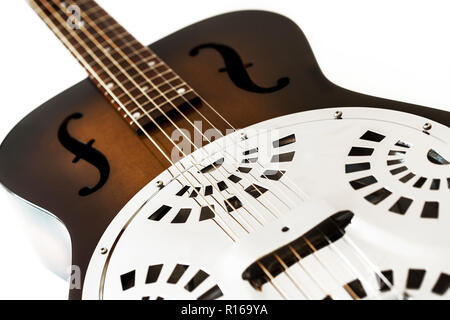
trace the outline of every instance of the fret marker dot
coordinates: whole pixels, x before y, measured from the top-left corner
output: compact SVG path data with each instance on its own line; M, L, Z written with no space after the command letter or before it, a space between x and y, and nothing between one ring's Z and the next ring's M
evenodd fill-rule
M148 61L148 65L151 67L155 65L155 62L154 61L150 61L149 63Z
M107 84L107 88L110 89L112 89L114 86L115 85L111 82Z
M134 112L136 113L132 113L134 114L132 115L134 119L138 119L141 115L141 113L139 112Z
M178 94L182 94L187 90L184 88L179 88L177 91Z

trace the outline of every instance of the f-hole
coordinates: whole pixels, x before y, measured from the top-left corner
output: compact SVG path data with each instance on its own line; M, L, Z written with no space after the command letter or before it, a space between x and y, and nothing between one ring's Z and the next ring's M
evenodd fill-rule
M86 143L84 143L71 136L68 131L68 126L69 122L80 119L84 116L80 113L74 113L65 119L59 128L58 133L58 139L63 146L75 156L72 162L75 163L82 159L86 161L93 166L99 171L100 177L96 185L92 187L84 187L79 190L78 194L81 196L87 196L97 191L105 184L108 179L110 171L110 167L107 159L100 151L93 147L95 140L91 139Z
M225 63L225 67L219 69L219 72L227 72L232 82L238 87L244 90L256 93L270 93L278 91L289 85L290 79L286 77L279 78L276 85L271 87L262 87L256 84L250 77L246 69L253 66L252 62L244 64L240 56L235 50L228 46L220 44L209 43L197 46L190 51L190 56L197 56L200 50L207 49L214 49L220 53Z

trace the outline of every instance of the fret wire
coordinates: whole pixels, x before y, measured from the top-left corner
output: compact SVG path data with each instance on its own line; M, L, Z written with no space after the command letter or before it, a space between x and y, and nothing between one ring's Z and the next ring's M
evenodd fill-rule
M106 14L100 17L94 17L96 22L97 23L101 23L109 19L109 20L113 20L115 23L115 21L110 15Z
M148 66L147 69L143 69L142 72L147 73L145 72L152 71L153 71L153 67L154 68L162 66L164 66L166 65L162 62L156 64L151 67ZM126 71L130 71L129 68L134 68L133 66L129 66L123 69ZM173 72L172 70L168 69L168 71Z
M153 139L143 128L137 121L133 121L146 135L159 150L166 158L180 173L191 185L192 187L192 183L178 167L172 162L170 158L159 146ZM227 224L225 220L218 214L216 210L212 208L208 201L204 199L209 208L214 212L216 212L216 214L228 228L229 230L230 231L226 231L223 227L218 224L223 231L230 237L232 241L235 241L235 239L231 234L235 235L232 228ZM233 218L244 230L248 232L241 224L241 223L234 218ZM156 122L154 122L157 127L159 127L160 131L163 133L165 133ZM216 200L215 200L219 206L223 206ZM173 142L173 141L169 139L171 138L167 136L168 139ZM174 146L177 147L177 146L174 142ZM144 109L143 112L147 113ZM181 148L179 151L182 152ZM180 165L184 167L181 163ZM202 198L204 197L201 194ZM98 58L94 56L94 58ZM194 164L193 162L194 166L197 166ZM193 178L197 180L195 177ZM200 170L199 168L196 169Z
M150 113L159 110L157 109L167 104L170 104L168 103L177 99L181 99L181 97L180 96L176 96L172 98L167 102L165 102L158 106L158 107L153 107L152 109L146 110ZM191 89L184 91L186 92L182 94L185 95L194 91ZM137 120L139 120L145 117L145 115L143 114L138 118L134 118ZM132 112L134 113L133 110Z
M114 59L115 62L125 62L126 60L126 58L117 58L119 59ZM142 48L137 51L142 51L148 48L144 47L142 47ZM106 65L106 67L110 67L114 64L112 63L108 65ZM139 53L134 53L136 54L132 54L131 56L137 55ZM154 57L156 57L155 55Z
M149 119L153 120L152 121L158 128L173 144L180 152L186 156L176 143L171 140L170 139L167 134L158 124L144 109L143 111L145 112ZM175 124L171 118L167 116L167 115L163 110L159 109L159 110L165 117L181 134L183 136L189 141L191 141L191 144L195 147L193 148L197 148L181 129ZM235 217L231 216L248 234L249 230L237 220L236 219ZM247 226L251 226L245 217L239 214ZM225 203L228 203L232 208L236 209L229 201L229 200L224 197L225 201ZM126 60L130 60L122 51L122 55ZM198 167L194 162L190 161L195 168L198 169ZM180 112L178 108L173 104L171 105L179 112ZM212 183L208 177L204 176L209 183ZM248 213L260 223L250 212ZM221 206L222 206L222 204L216 200L217 203ZM132 81L136 86L137 84L133 79ZM143 73L138 69L136 68L139 73ZM157 85L154 87L158 90L159 90ZM129 63L133 63L132 59ZM146 97L151 101L150 97ZM128 73L126 77L129 77ZM166 96L165 98L167 100L168 100ZM154 83L150 84L154 85ZM141 75L144 76L146 75Z
M129 36L129 33L125 30L117 34L112 35L114 36L109 36L110 38L112 40L116 42L120 41L124 43L119 46L121 47L127 43L131 43L134 45L142 45L136 39L130 36L126 43L121 39L123 39L128 36ZM105 42L101 42L102 46L106 41L105 40ZM102 34L97 34L100 35ZM107 34L104 35L106 35L108 36Z
M96 9L100 6L96 5L95 6L95 2L88 0L77 0L72 2L75 2L73 3L81 7L86 6L90 6L91 9ZM83 9L86 10L88 9Z
M185 86L185 84L186 83L182 82L178 85L176 85L176 86L165 91L165 93L170 93L171 91L176 92L176 89L181 86ZM147 92L149 95L153 95L153 94L157 93L155 89L147 91ZM162 97L163 99L163 96L158 93L158 94L152 97L152 99L157 99ZM138 96L135 96L136 99L144 98L144 95L142 94ZM124 102L125 106L132 102L130 101L126 101L128 102ZM118 98L121 98L119 95Z
M157 75L159 73L149 68L148 68L143 72L148 73L150 71L151 71ZM99 74L105 74L108 73L104 70L101 70L100 69ZM117 72L113 72L114 75L122 74L124 72L119 71ZM123 67L121 68L127 69L134 68L131 66L129 66L125 68ZM110 64L109 69L113 68L117 68L116 67ZM160 67L164 67L164 64L159 64ZM85 53L84 55L86 55Z
M125 31L122 32L113 36L113 38L119 38L123 35L126 34L130 35ZM121 45L117 44L121 50L122 49L124 45L130 46L130 44L125 42ZM138 52L134 52L130 55L133 59L132 54L137 55L145 48L141 48ZM116 31L113 29L119 29L124 30L123 28L115 26L114 26L110 28L113 30L111 31ZM128 70L133 68L133 65L129 65L124 69ZM139 44L134 38L130 36L129 38L134 42L137 44ZM113 64L114 63L110 63L106 65L107 68L111 68ZM118 58L119 63L120 62L124 62L125 58ZM152 69L150 68L149 67L142 71L146 74L148 70ZM111 36L104 32L100 31L99 34L103 34L108 36L111 37ZM89 52L84 52L83 56L89 55ZM156 57L152 55L152 56L146 58L148 59L152 59ZM157 66L154 66L155 68L161 65L162 65L161 61ZM92 29L92 25L86 28L89 29L87 30ZM105 45L105 44L104 40L101 44L101 45ZM164 74L168 72L168 70L164 70ZM110 20L115 23L114 18ZM122 42L122 39L116 39L121 42ZM95 37L97 41L99 41L98 37ZM99 72L105 73L105 71L101 71ZM128 83L131 80L127 80ZM159 72L155 72L156 74ZM94 7L90 8L93 9ZM91 33L93 33L92 30Z
M112 24L104 28L96 28L96 32L90 32L96 34L105 35L109 38L116 37L120 36L120 34L128 34L131 40L126 39L128 41L123 43L129 45L130 42L136 42L137 44L141 44L137 40L128 33L121 25L117 23L115 19L110 16ZM84 9L84 14L88 15L89 18L92 19L92 13L94 12L104 15L108 15L106 11L93 1L86 0L82 2L78 1L77 2L81 9L86 5L91 6L88 10ZM150 50L146 47L142 47L147 51L152 53L152 55L148 57L145 57L145 59L153 59L158 57ZM113 29L119 29L123 31L123 32L119 34L115 34L114 36L107 34L110 29L112 33L118 31ZM88 29L93 27L89 25ZM93 22L98 23L95 19ZM120 49L124 49L120 46L119 47ZM108 68L111 65L107 65ZM122 39L117 39L120 41ZM117 45L117 42L114 43ZM159 64L162 62L158 63Z
M146 109L144 107L148 106L150 103L149 101L139 106L145 109L149 114L150 113L156 111L162 107L169 104L175 100L177 99L181 99L181 97L179 96L175 96L173 97L158 104L159 103L152 104L152 108L148 109ZM130 113L133 114L136 112L139 112L139 108L133 108L135 109L130 109ZM193 91L192 89L186 91L186 92L182 94L185 95ZM136 120L138 120L145 117L147 115L143 114ZM124 118L125 118L129 117L125 113Z
M146 91L148 90L149 93L152 93L156 91L155 89L152 89L151 88L153 87L149 86L145 86L145 83L141 83L142 88L147 87ZM173 88L177 88L181 86L187 86L187 84L179 79L174 79L180 81L180 84L177 85ZM118 95L118 98L122 98L125 94L126 93L121 93L123 94ZM139 96L136 97L140 98ZM137 90L137 89L138 88L134 89Z
M168 82L167 81L168 80L162 77L159 77L164 80L162 81L166 81L166 84L167 82L169 86L171 84ZM160 84L159 82L157 85L156 83L156 87L159 91L158 87ZM132 63L136 61L132 61L134 60L130 58L129 60L131 60L131 64ZM174 99L179 98L181 97L176 97L176 95ZM145 77L145 73L143 76ZM171 98L169 101L172 100ZM111 56L115 57L112 55L111 55ZM166 95L164 94L163 94L164 96ZM166 99L168 98L166 97L165 97ZM94 42L96 42L95 40ZM121 49L120 51L122 51ZM125 51L124 49L123 51ZM140 71L139 69L138 71ZM120 69L120 66L119 67ZM167 105L167 102L166 103ZM176 109L176 106L175 107Z
M108 23L108 26L102 27L102 32L99 34L101 34L105 33L109 31L113 31L116 28L120 29L128 34L129 34L119 23L104 10L100 7L95 5L88 9L89 10L83 9L83 4L79 4L79 7L83 10L84 14L95 20L97 24L102 23L103 23L107 20L110 20L110 23ZM96 15L92 15L98 13L102 14L101 15L101 16ZM134 39L135 38L130 35L130 37ZM94 32L94 34L96 33L98 32Z
M217 114L218 114L219 117L226 123L231 127L232 127L231 123L230 125L229 122L224 119L221 115L216 112L218 111L214 111L216 110L210 106L211 109ZM158 85L160 85L159 83Z
M111 37L112 40L120 40L122 39L124 35L128 35L128 32L126 31L120 33L115 35L116 36ZM134 43L139 44L139 42L135 39L134 38L130 40L131 43L136 42ZM78 49L81 45L77 43L73 46ZM121 47L127 44L125 43L121 45ZM106 40L105 42L101 43L102 45L105 44Z
M227 120L215 109L208 103L203 99L201 98L205 103L223 122L227 124L230 128L235 129L235 127ZM104 10L99 6L95 3L92 5L94 6L87 10L89 10L90 13L92 9L93 10L96 10L107 13L106 12L105 10ZM116 28L117 27L113 25L101 29L105 32L107 32ZM79 0L82 1L81 4L89 0ZM194 91L195 94L198 95L197 92Z
M141 87L143 85L147 85L152 86L149 82L148 78L155 82L159 81L163 81L163 79L173 79L180 78L174 74L171 70L167 69L168 70L156 72L152 70L148 70L148 71L144 73L147 78L148 79L145 79L140 75L134 72L130 74L130 78L138 83L138 87ZM112 74L120 78L122 75L123 77L123 72L119 71L115 72L113 71L117 69L114 66L111 70ZM124 79L122 83L128 85L128 83L132 80L128 79Z
M152 81L154 81L171 72L173 72L169 69L165 71L157 74L155 76L148 78ZM141 87L147 84L148 80L141 81L143 82L138 83L138 87ZM128 85L131 81L130 79L127 79L121 82L125 85ZM180 77L176 76L172 78L170 78L170 81L176 79ZM134 76L131 76L135 81ZM119 76L118 74L117 76Z
M158 66L154 65L153 68L148 68L144 70L144 75L148 77L147 71L151 71L156 74L149 79L145 80L141 83L139 83L139 86L142 86L146 84L150 81L160 80L161 82L156 85L160 85L167 80L169 83L177 79L177 76L167 79L163 76L171 72L170 69L167 69L162 72L155 72L153 69ZM145 102L145 105L148 105L153 102L150 100L156 99L160 99L165 98L163 99L170 100L166 95L168 92L172 92L174 91L169 89L167 92L163 92L163 94L159 94L153 97L151 97L149 101ZM95 50L89 49L91 50L83 50L85 51L82 55L84 59L87 55L91 56L96 54ZM135 98L137 99L142 98L145 94L144 92ZM127 79L124 84L125 86L128 82L132 82L132 79ZM186 84L182 82L176 86L185 86ZM100 70L104 75L107 74L106 70ZM150 94L155 92L155 89L153 89L148 93ZM161 62L157 64L163 67L165 66ZM143 48L138 51L133 54L137 55ZM119 96L122 97L127 94L125 92ZM152 55L146 58L154 58L154 56ZM80 50L81 46L80 45L76 47ZM170 98L172 100L177 97L177 94L174 98ZM119 75L115 74L113 75L116 77ZM121 35L120 34L115 36L117 37ZM108 66L111 67L111 62ZM133 67L132 65L127 68ZM128 105L130 101L128 101L127 104ZM97 41L99 40L94 37ZM67 33L65 31L66 35L67 37ZM82 36L78 35L80 38ZM121 59L124 60L124 58Z
M56 17L50 16L44 10L44 15L45 13L47 18L45 20L47 23L50 22L54 25L54 23L51 18L53 18L57 19ZM93 58L99 60L101 60L88 48L84 48L85 51L90 52ZM56 27L52 29L54 32L58 31L62 33L58 27ZM92 73L94 75L97 73L92 69L91 68L92 71L88 73ZM105 84L104 83L104 88L106 89L109 87ZM122 108L124 111L128 111L127 109L122 106ZM101 61L97 61L98 64L102 65L102 63ZM83 60L86 58L80 57L78 58L82 58L79 60ZM81 39L78 34L77 36L81 41ZM85 63L87 64L83 66L89 66L89 64ZM120 82L116 81L119 85L120 87ZM125 90L127 89L123 88L124 91L127 91ZM41 11L43 9L38 5L40 7ZM40 1L39 2L42 6L42 4ZM84 47L87 45L83 44ZM100 79L103 83L103 81L101 78ZM64 40L64 37L60 37L63 38ZM44 4L43 4L44 6L46 5ZM45 10L48 11L48 10L49 9Z
M198 95L196 91L194 90L193 89L193 93L201 99L209 108L211 110L226 124L231 128L235 130L236 130L234 126L226 119L214 108L206 101ZM213 127L215 126L196 108L191 104L192 108L206 121ZM173 71L170 67L168 68Z
M149 86L154 88L150 91L148 92L152 92L156 90L154 87L155 87L155 85L151 86L148 82L149 81L145 80L139 83L138 86L133 88L134 85L129 81L128 80L126 81L121 81L124 86L130 86L132 87L128 89L131 90L139 90L145 87L147 87ZM184 83L187 87L187 84L177 77L173 77L168 80L171 82L178 80L182 83ZM158 75L154 78L155 80L153 81L161 79L160 78L159 75ZM144 92L141 92L140 95L144 95L145 94L143 93L148 90L143 90ZM163 86L165 85L161 83L157 84L159 86ZM133 96L137 98L138 98L138 96L134 94Z
M152 103L148 100L139 104L138 108L132 101L128 101L124 103L124 106L128 107L128 106L132 107L133 105L133 108L129 108L131 113L133 113L139 111L140 106L141 107L147 110L150 110L146 108L146 107L150 105L151 107L154 103L155 107L157 105L162 105L166 104L169 100L173 100L177 98L181 97L179 93L169 98L167 98L160 96L155 97L152 99ZM184 94L188 93L189 90L186 90ZM158 100L162 100L162 102L158 102Z
M125 29L121 28L120 27L120 31L112 30L108 32L103 32L103 31L96 33L97 35L101 36L105 35L111 39L111 40L120 41L124 43L134 43L139 45L141 46L142 44L129 34Z
M114 98L115 96L113 93L91 67L87 61L79 55L77 51L71 44L53 21L52 22L51 16L48 15L38 3L38 0L30 0L29 2L33 8L37 11L42 20L46 23L55 34L84 67L88 71L91 76L95 78L98 83L102 84L103 88ZM168 155L162 149L159 145L138 122L136 124L139 128L166 159L167 161L181 172L178 167L174 164ZM115 101L120 107L124 112L129 113L129 111L124 107L120 101L116 97ZM43 4L39 0L39 2L42 6Z
M113 98L115 97L112 91L107 87L103 81L95 72L86 60L80 57L76 49L71 46L71 44L57 26L50 18L38 4L36 0L30 0L29 2L36 11L41 13L39 15L50 28L91 75L94 78L103 86L104 90L110 94ZM188 182L192 187L192 183L179 168L175 165L167 154L161 148L143 127L138 122L134 122L137 126L167 160ZM235 242L237 237L234 231L222 217L218 213L217 216L224 224L226 228L219 223L214 218L213 220L232 241ZM206 203L210 210L217 213L211 206L205 198ZM118 107L126 112L129 111L125 108ZM119 106L121 105L120 101L115 101ZM169 173L173 176L173 175L169 169ZM236 222L241 225L237 220Z
M91 8L86 10L85 8L84 11L86 14L91 14L93 12L98 12L98 9L95 7L91 7Z
M210 110L214 112L226 125L235 130L237 129L213 107L204 99L199 96L197 92L196 93L194 89L194 93L198 96L200 97L200 98ZM101 7L97 5L98 9L104 11ZM195 107L194 109L200 114L201 114ZM108 29L109 31L110 27L109 27L105 29ZM205 120L208 122L209 122L206 118ZM204 118L203 114L202 117Z
M139 71L142 75L140 76L146 76L144 72L144 74L142 74L142 71L141 73L139 69L138 68L138 73ZM161 77L163 80L163 81L167 82L167 80L165 78ZM167 98L165 95L165 94L162 93L161 95L165 97L164 98L168 99ZM143 95L148 95L144 92L146 91L143 91ZM156 87L159 85L157 84L154 86ZM130 81L134 82L131 78ZM152 100L150 97L149 100ZM151 79L150 82L152 82ZM171 120L169 119L168 119L169 121ZM170 83L169 81L168 83Z
M103 52L98 49L92 50L94 52L100 52L100 54L103 54ZM121 62L125 61L122 59L121 61L120 59L117 61ZM83 57L87 56L86 55L86 54L87 53L83 54ZM83 49L80 47L76 48L79 49ZM101 57L103 58L104 56L102 55ZM112 49L111 50L112 52Z
M172 100L175 98L179 98L180 96L181 95L176 95L172 97L169 98L169 100L165 101L163 96L160 95L153 98L152 99L153 103L154 102L156 106L158 103L156 103L158 99L163 100L164 100L163 103L159 103L161 104L163 104L170 100ZM146 101L142 103L141 102L140 107L145 107L151 103L150 101ZM129 110L133 112L138 111L136 107L134 107L136 108ZM184 92L183 95L187 93L188 91L188 90ZM128 101L127 104L129 104Z
M152 69L148 67L145 69L141 71L147 75L145 76L153 77L158 76L162 76L167 73L167 71L171 72L171 70L167 68L164 64L160 64L157 70ZM137 71L133 69L134 70L129 69L128 71L133 77L137 77L138 76ZM122 75L124 70L125 72L125 67L122 67L123 71L119 70L115 72L113 72L113 74L122 73ZM109 69L113 70L117 69L115 66L110 66Z
M156 57L152 59L149 59L152 61L146 61L142 60L139 64L140 65L145 64L147 69L144 70L146 71L152 71L153 69L153 68L149 70L148 68L149 66L149 62L153 61L158 60L158 57L154 56ZM160 62L156 63L152 66L155 68L162 66L167 66L162 61ZM124 67L124 70L127 71L131 71L130 68L135 68L135 66L129 65L126 67Z
M178 78L177 76L167 79L163 75L170 73L170 69L167 69L162 72L155 72L154 68L158 67L159 65L164 66L164 64L160 62L158 66L154 65L153 68L148 67L144 71L144 75L148 77L147 71L151 71L156 74L149 79L139 83L139 87L145 86L149 81L153 82L156 80L160 80L159 84L153 84L152 86L160 85L166 81L170 82ZM149 101L145 102L145 105L149 105L153 99L159 99L163 98L169 100L165 92L163 94L159 94L155 96L150 98ZM91 50L83 50L86 52L81 53L83 58L85 58L94 54L97 55L96 50L89 49ZM133 81L130 79L125 80L127 81L122 82L125 87L125 92L127 89L126 85ZM138 55L144 48L142 48L134 52L134 55ZM101 70L100 73L105 76L109 73L105 70ZM146 95L144 92L135 98L139 99ZM119 95L120 99L128 93L124 92ZM111 68L114 63L107 64L107 68ZM114 78L115 77L122 75L120 71L118 74L114 74ZM182 82L176 86L180 86L187 85ZM149 59L156 58L152 55L146 58ZM155 89L153 89L148 93L150 94L155 92ZM100 60L104 60L109 57L101 57ZM135 66L131 65L126 68L129 69ZM104 82L109 83L111 77ZM77 47L79 51L82 46L78 45ZM126 104L126 106L131 103L129 100ZM121 58L122 62L126 58ZM93 38L99 41L96 37ZM81 38L83 36L77 35ZM99 65L98 62L94 64ZM118 37L120 34L115 36ZM169 92L171 90L166 90ZM68 35L66 32L66 36Z
M130 57L136 55L138 55L142 49L146 49L148 48L144 47L136 51L129 55L130 56L124 55L123 59L130 60L133 62ZM154 79L161 78L163 82L168 80L164 78L160 75L156 77L152 80L147 79L145 80L151 82L152 85L156 87L158 86L152 83L153 82L156 80ZM132 82L139 87L132 77L128 76L127 77L129 78L128 81ZM137 68L138 73L141 73L141 77L146 77L146 75L142 73L142 71L138 69ZM142 93L142 94L147 96L147 92L146 94L144 90ZM150 101L150 104L152 99L148 97ZM153 57L153 54L150 56ZM166 98L167 100L167 97L163 97Z
M85 5L81 4L78 4L78 7L83 11L85 15L87 15L93 19L98 20L107 18L112 20L116 23L117 23L113 18L113 17L109 15L106 11L103 10L99 10L94 6L88 9L82 7Z
M102 11L97 9L99 8L95 6L90 7L92 8L87 9L83 9L86 14L90 14L92 12L90 11L97 12ZM81 3L77 2L80 7L80 9L83 5L83 3Z
M172 103L172 105L178 112L181 115L195 128L194 124L180 111L176 105ZM162 113L173 125L173 123L169 117L162 111ZM253 214L252 214L246 210L244 211L246 211L258 222L261 224L258 219L253 216ZM162 84L158 83L152 83L159 91L158 86ZM141 76L145 76L145 74L142 74L138 68L136 68L138 72L139 72L143 75ZM166 100L168 99L166 95L162 93L162 94ZM95 28L98 29L102 27L103 26L99 25L99 28ZM185 98L186 102L188 102L190 105L190 101L189 103ZM271 214L275 216L273 213ZM167 81L164 82L168 83ZM181 97L184 98L184 96ZM213 109L212 106L211 109ZM122 49L121 51L123 51ZM125 53L126 55L126 52ZM170 100L169 101L170 103ZM222 118L223 120L223 117ZM183 133L182 134L183 136Z
M184 135L184 132L179 129L175 123L165 114L163 110L159 110L167 119L170 122L179 130L182 135ZM241 226L247 233L249 232L236 218L232 216L231 218ZM127 57L125 54L125 59L128 60L132 64L136 62L131 59L132 58L127 59ZM158 83L151 83L158 91ZM226 203L232 207L235 207L226 199L224 199ZM158 125L148 114L149 113L146 113L149 118L159 127ZM222 207L222 204L220 203L215 199L218 205ZM246 217L241 217L245 222L246 220L247 225L249 225L245 218ZM193 167L197 167L196 164L191 161L191 163L195 166ZM161 132L162 131L166 136L166 133L160 128L159 128ZM143 73L137 68L136 68L139 73ZM152 99L149 98L150 102L153 103ZM177 147L177 146L174 142L174 146ZM167 97L164 97L166 100L167 102ZM146 76L144 75L140 75L144 77ZM206 178L209 182L210 182L208 178ZM102 26L100 25L99 25L100 27ZM129 77L128 74L127 77ZM133 79L132 82L134 82Z
M112 22L112 25L116 24L116 21L103 10L95 10L95 5L89 9L89 15L95 18L97 25L103 21L107 21ZM105 32L100 30L100 32L97 32L98 34L107 36L112 40L116 38L121 42L123 41L119 38L128 33L124 31L111 37ZM167 69L159 74L155 72L157 74L148 80L152 81L172 71ZM158 66L153 66L153 68L149 67L142 72L145 74L149 71L154 71L153 69ZM123 49L122 46L125 45L130 46L130 43L123 43L123 45L115 44L119 46L119 49ZM156 99L161 98L164 96L160 94L150 99ZM135 98L138 99L143 97L145 93L144 92ZM170 82L178 77L167 79L163 79ZM115 32L117 28L113 27L111 32ZM140 54L140 49L136 52L132 52L135 54ZM144 81L138 85L141 86L148 81ZM144 105L147 105L151 103L151 101L147 101ZM133 37L129 37L135 42L138 43ZM128 78L125 83L132 81ZM92 25L86 28L88 29L92 29ZM99 43L103 46L106 43L104 42ZM92 35L97 33L91 31ZM184 85L181 82L178 86ZM101 41L96 37L95 37L97 41ZM84 13L88 14L85 9ZM107 67L111 67L111 65L107 65ZM132 65L126 68L133 67ZM133 101L128 101L127 104L131 102ZM167 92L171 91L170 88ZM157 64L160 65L161 63ZM150 57L153 58L153 56ZM177 96L174 97L177 98Z
M177 85L182 85L187 87L187 86L186 82L183 81L178 78L175 77L169 80L171 82L175 82L177 79L180 83ZM144 86L148 83L146 82L142 82L141 85L141 87L146 87ZM151 89L153 90L148 91L153 93L154 92L158 90L155 89Z
M131 56L135 56L139 54L139 52L145 50L145 47L144 47L140 49L133 54L129 55ZM114 59L115 62L124 62L127 60L124 58L117 58L119 59ZM92 49L90 50L94 52L97 51L101 51L99 52L103 53L103 51L99 49L92 50ZM106 67L110 67L114 64L113 62L107 65L106 66ZM113 49L111 49L111 53L114 54ZM107 57L103 55L101 58Z
M164 91L166 92L175 91L177 89L182 86L185 86L186 84L185 82L181 82L181 83L172 87L167 90ZM153 90L144 90L146 91L150 94L155 92L157 90L151 89ZM142 93L136 96L137 100L138 99L142 97L144 97L144 95ZM160 95L155 96L155 98L161 97L160 96ZM173 79L176 80L177 80L177 78ZM171 82L174 80L170 80Z
M54 23L51 18L47 15L45 20L44 18L44 20L48 25L49 21L50 23L54 24ZM60 29L57 27L51 29L56 33L58 30L60 33ZM91 71L88 70L89 73L94 75L96 74L95 70L91 69ZM86 63L82 65L87 68L89 65L90 64ZM122 106L122 108L124 111L127 110L127 109ZM104 87L105 88L109 87L105 84ZM90 51L89 49L85 49L85 51ZM59 37L63 39L66 37ZM84 60L83 56L82 58L81 56L82 59L79 60ZM77 57L78 60L81 57ZM68 46L66 42L65 44L67 46ZM100 78L102 81L104 80ZM73 53L72 49L71 52ZM63 42L64 44L64 41Z
M123 27L117 24L113 24L109 26L103 29L102 29L104 33L112 31L115 28L122 28L123 30Z
M152 121L159 129L169 140L170 141L172 141L175 147L179 146L175 144L170 138L167 134L154 119L149 116L149 117ZM108 70L109 75L110 73L110 77L115 79L118 84L118 85L123 88L121 89L128 92L127 90L117 78L113 76L112 75ZM104 67L106 67L105 66L101 60L94 54L92 54L93 58L98 61L96 62L98 63ZM92 40L92 36L88 34L89 35L85 35L97 46L100 44L95 40ZM130 97L138 106L139 104L131 94ZM81 37L78 34L74 34L78 37L81 41ZM111 54L111 58L108 58L114 62L115 62ZM88 51L92 53L94 53L89 49L85 49ZM142 110L146 113L148 112L144 109ZM137 83L133 83L136 85L137 87ZM170 118L167 120L171 121ZM181 149L178 151L182 152ZM62 16L61 19L63 19ZM120 65L119 68L121 68Z
M157 93L152 98L152 100L159 99L157 98L163 97L158 93L155 91L157 90L151 90L147 92L150 95ZM133 101L128 101L124 103L125 106L131 103ZM142 95L141 97L137 96L134 97L137 99L139 99L145 97ZM175 89L171 88L166 91L168 93L170 91L175 91L173 90ZM146 101L145 103L147 103Z
M233 126L217 112L212 106L208 104L209 108L215 112L221 119L231 127ZM183 113L182 114L175 104L173 106L182 116L186 118ZM159 85L160 87L161 83L155 83L152 85L155 85L156 89L159 90ZM165 77L161 77L161 79L169 85L171 85L169 81L168 83L166 78L165 80ZM181 96L181 98L183 98L187 102L192 105L191 103L186 100L184 96ZM132 60L134 59L129 59L133 62L131 63L135 63L136 62ZM128 45L128 47L134 48L132 46ZM125 50L119 50L125 52L125 54L126 54ZM102 27L101 24L97 24L101 27ZM142 76L146 77L145 73ZM161 94L167 98L165 95L165 94ZM117 46L117 43L113 44ZM193 105L192 107L195 109L196 109ZM163 111L163 114L167 117ZM190 123L191 123L189 119L187 119ZM140 72L139 68L137 71ZM196 96L198 95L194 92ZM121 49L120 45L119 48L120 49ZM169 117L168 120L170 121ZM160 71L158 70L157 70L158 72ZM204 117L203 114L202 117Z

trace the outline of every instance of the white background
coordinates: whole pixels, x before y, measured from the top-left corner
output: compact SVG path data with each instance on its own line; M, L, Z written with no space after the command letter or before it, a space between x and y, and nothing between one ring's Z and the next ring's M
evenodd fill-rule
M269 0L208 0L168 0L160 1L128 0L97 0L100 4L139 40L146 45L194 22L225 12L246 9L265 9L283 14L295 21L307 36L317 59L326 76L338 85L367 94L439 108L450 111L450 7L449 1L378 1L345 0L337 1ZM1 47L0 52L0 91L1 95L0 140L4 138L14 125L37 106L86 77L85 73L75 60L24 1L10 0L3 4L0 14ZM10 195L0 187L0 299L31 298L66 298L65 283L45 268L35 249L36 240L30 240L30 232Z

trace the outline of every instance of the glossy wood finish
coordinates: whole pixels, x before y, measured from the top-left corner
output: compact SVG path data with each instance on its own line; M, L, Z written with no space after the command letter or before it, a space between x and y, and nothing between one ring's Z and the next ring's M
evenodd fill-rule
M192 88L149 48L141 44L114 19L93 0L71 1L60 2L51 0L33 0L29 3L51 30L61 41L83 67L100 90L114 101L114 105L121 116L128 119L129 124L136 130L141 126L151 123L150 117L143 116L143 110L149 112L153 118L160 116L159 108L166 112L180 106L187 101L198 100ZM83 28L77 28L71 27L69 21L75 25L81 24L67 9L68 5L76 5L80 8L79 19L83 20ZM131 120L131 115L139 110L139 115L136 122ZM183 93L177 90L183 88ZM143 90L143 86L149 89Z
M84 80L41 106L20 122L7 137L0 147L0 182L17 195L53 213L65 224L71 235L73 252L73 264L81 267L83 276L97 242L110 221L133 195L169 165L151 145L135 133L112 108L104 97L89 80ZM306 39L298 27L286 18L272 13L255 11L242 11L223 15L206 20L184 29L149 46L202 96L238 128L245 127L264 120L296 112L320 108L346 106L358 106L388 108L417 114L449 126L450 116L448 112L363 95L343 89L329 82L321 73ZM71 121L68 127L71 136L85 143L95 138L93 146L105 155L110 165L110 176L105 185L98 191L86 197L79 197L78 190L86 185L94 185L98 180L98 172L93 166L83 160L72 164L74 155L62 146L57 137L57 132L65 118L77 112L82 113L82 118ZM270 93L257 93L244 90L235 85L226 72L218 72L225 66L221 55L213 49L201 50L195 57L188 54L195 46L209 43L223 44L237 51L244 63L253 63L246 70L254 81L264 87L273 86L279 78L288 77L291 82L281 90ZM200 109L222 130L228 127L204 105ZM153 128L149 130L155 139L161 142L170 153L171 146L161 134ZM174 121L181 127L189 128L187 122L179 116L173 116ZM81 290L71 290L70 298L77 299L81 297ZM198 115L188 109L184 110L192 120L199 119ZM164 127L170 133L173 128L164 120Z

